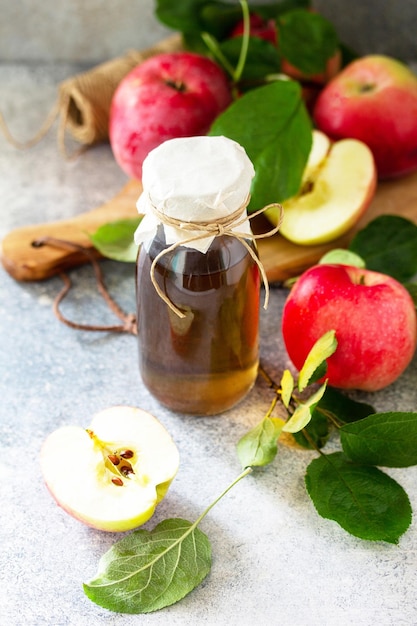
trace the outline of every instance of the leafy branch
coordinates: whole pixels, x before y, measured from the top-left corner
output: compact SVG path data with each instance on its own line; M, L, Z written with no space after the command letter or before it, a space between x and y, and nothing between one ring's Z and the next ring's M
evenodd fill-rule
M301 401L294 393L294 380L290 372L285 370L279 385L273 381L269 375L264 374L288 414L285 420L273 418L271 409L260 423L242 437L237 446L238 455L243 467L264 466L273 461L278 451L277 440L283 431L302 435L298 442L317 451L320 456L308 465L305 478L306 488L319 515L335 521L349 533L362 539L398 543L400 537L410 525L412 513L408 496L399 484L376 466L403 467L417 464L417 413L375 413L372 407L349 399L335 390L327 389L325 383L305 401ZM319 340L312 349L298 377L298 390L302 390L322 376L326 360L338 347L332 330ZM329 423L339 432L342 451L326 454L321 450L327 439ZM325 423L323 439L323 418Z
M84 585L84 593L95 603L109 610L126 613L146 613L158 610L179 601L201 583L210 571L211 565L211 546L207 536L197 527L213 507L241 480L251 472L251 468L246 468L204 511L193 523L177 518L167 519L158 524L152 531L137 530L116 543L102 558L99 563L97 576Z

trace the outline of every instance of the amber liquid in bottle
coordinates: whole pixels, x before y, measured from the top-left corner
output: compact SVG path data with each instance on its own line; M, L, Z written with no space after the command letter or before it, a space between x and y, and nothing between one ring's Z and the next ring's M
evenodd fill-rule
M137 314L139 349L139 367L144 384L159 401L174 411L198 415L217 414L230 408L245 396L254 383L258 370L259 269L244 245L234 237L226 236L215 238L206 254L183 246L161 257L156 267L155 277L160 287L186 316L182 319L159 297L150 278L150 267L157 254L166 247L163 231L161 227L147 251L143 244L139 250L137 264Z

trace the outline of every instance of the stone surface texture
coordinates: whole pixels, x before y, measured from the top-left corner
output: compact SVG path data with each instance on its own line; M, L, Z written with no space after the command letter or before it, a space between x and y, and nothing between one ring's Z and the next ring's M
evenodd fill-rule
M139 406L156 415L172 434L180 450L181 468L168 494L146 527L150 529L165 517L182 517L192 521L241 471L234 447L239 438L267 412L272 393L260 379L246 399L226 414L205 419L175 414L164 408L144 389L138 373L136 340L134 336L76 331L60 323L52 313L52 303L62 285L59 276L43 282L19 283L0 268L0 623L12 626L197 625L238 626L265 624L326 626L415 625L417 613L417 537L415 520L397 546L362 541L345 533L336 523L319 518L304 488L304 472L314 453L281 445L274 464L246 478L214 508L200 526L213 543L213 567L205 582L179 603L157 613L142 616L113 614L91 603L83 593L82 583L95 575L99 558L120 536L89 529L58 508L43 484L39 463L41 443L51 431L64 424L88 425L92 414L110 405L123 404ZM58 150L55 127L30 150L18 151L0 136L0 239L17 227L69 218L106 202L126 184L126 176L117 168L107 143L93 148L74 161L65 160ZM14 136L22 140L34 135L54 102L58 83L81 69L74 61L89 61L96 56L81 45L79 57L54 65L38 39L38 54L46 63L21 64L32 48L4 50L5 23L2 18L0 48L0 82L0 107ZM70 273L75 287L63 306L68 317L84 322L110 323L113 319L97 293L90 266L84 266ZM264 365L276 379L289 364L280 336L280 314L287 292L278 285L273 285L269 310L261 314L261 352ZM417 362L416 358L401 379L383 392L356 396L373 403L377 410L417 411ZM126 311L135 311L134 266L108 261L101 264L109 291ZM25 5L34 9L26 17L39 23L51 18L49 3L3 2L10 18ZM413 509L417 510L417 467L388 471L408 492ZM86 12L106 3L91 1L87 3L55 3L55 12L63 4ZM113 53L114 49L100 48L97 58Z

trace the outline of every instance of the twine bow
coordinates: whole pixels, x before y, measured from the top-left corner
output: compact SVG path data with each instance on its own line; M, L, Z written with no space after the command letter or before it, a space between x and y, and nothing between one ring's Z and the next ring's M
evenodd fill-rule
M263 264L254 250L249 244L247 240L255 240L272 236L278 232L283 218L283 207L278 203L272 203L247 216L245 209L250 199L249 195L244 204L231 214L212 222L185 222L166 215L158 210L151 202L150 205L152 211L161 223L189 232L196 232L196 234L184 239L175 242L160 252L154 259L151 265L150 272L151 280L156 291L161 298L178 317L184 318L185 314L171 301L166 293L161 289L156 280L155 274L156 266L161 258L183 245L209 237L229 236L238 239L246 248L259 269L265 289L264 309L268 308L269 298L269 284ZM240 232L235 230L238 226L264 212L271 207L279 207L280 215L277 225L266 233L258 234Z

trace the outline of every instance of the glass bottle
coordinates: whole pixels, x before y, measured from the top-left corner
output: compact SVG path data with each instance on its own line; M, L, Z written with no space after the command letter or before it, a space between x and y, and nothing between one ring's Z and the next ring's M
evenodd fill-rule
M252 387L257 376L259 352L258 339L260 274L258 266L248 247L256 254L255 246L248 233L245 245L240 238L228 233L210 237L207 249L197 249L190 244L167 242L166 224L158 223L151 237L143 239L138 251L136 280L138 341L139 345L139 367L144 384L160 402L174 411L197 415L218 414L230 408L242 399ZM164 300L156 290L155 283L164 295ZM193 150L193 160L198 159L198 153ZM150 270L154 262L154 274Z

